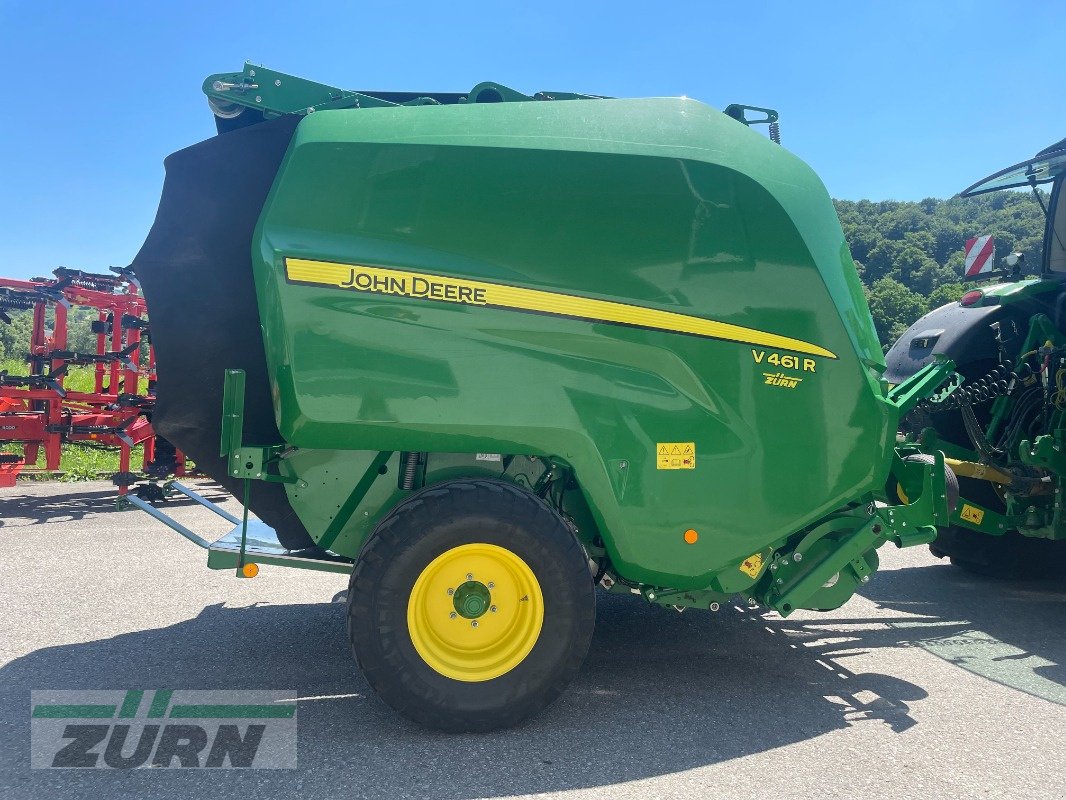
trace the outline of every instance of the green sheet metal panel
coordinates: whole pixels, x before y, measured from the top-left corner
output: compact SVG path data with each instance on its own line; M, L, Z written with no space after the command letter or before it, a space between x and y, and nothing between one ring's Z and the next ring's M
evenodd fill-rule
M278 425L288 443L313 450L320 465L334 451L502 452L558 456L572 466L618 570L623 577L682 588L706 586L716 573L883 483L889 465L897 415L883 400L877 377L884 360L830 199L814 173L792 154L705 105L685 99L486 104L324 111L301 120L259 222L252 255ZM471 303L448 283L488 286L490 298L514 288L550 293L549 314ZM746 329L724 338L670 331L670 318L645 315L647 309ZM335 499L339 505L351 488L340 480L334 494L288 492L304 523ZM658 469L661 443L695 444L695 469ZM412 292L412 275L441 284L440 297ZM603 302L634 307L631 325L618 324ZM766 335L798 341L793 347L765 346ZM367 526L376 513L359 512L351 524ZM701 533L694 546L682 540L689 527ZM308 272L306 261L332 265Z

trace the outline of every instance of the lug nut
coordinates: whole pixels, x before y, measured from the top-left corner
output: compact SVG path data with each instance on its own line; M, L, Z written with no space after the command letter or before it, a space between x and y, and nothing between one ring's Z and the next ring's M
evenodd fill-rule
M477 620L472 620L471 623L471 627L476 628L477 628L479 623L478 622Z
M494 588L494 582L490 581L487 585L487 588L492 589Z
M454 595L454 589L452 588L448 588L447 591L447 595L451 596Z
M466 576L466 578L468 581L473 579L473 577L472 573L468 573Z
M491 605L493 606L490 606L490 612L494 613L497 611L497 607L495 605Z
M451 612L450 612L449 616L451 619L455 619L458 615L457 616L457 612L453 611Z

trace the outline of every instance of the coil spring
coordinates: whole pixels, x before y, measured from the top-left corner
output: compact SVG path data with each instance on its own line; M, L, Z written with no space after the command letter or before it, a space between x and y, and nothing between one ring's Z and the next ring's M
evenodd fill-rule
M1009 393L1018 381L1025 381L1034 374L1032 368L1027 364L1022 364L1017 371L1011 370L1011 361L1005 361L977 380L966 382L940 402L925 400L918 405L917 410L927 412L937 412L957 409L964 405L974 405L988 402Z
M781 144L780 133L780 127L779 122L775 121L769 124L769 138L777 144Z
M410 490L415 488L419 464L420 456L419 452L403 452L401 455L401 469L399 479L399 488L403 490Z

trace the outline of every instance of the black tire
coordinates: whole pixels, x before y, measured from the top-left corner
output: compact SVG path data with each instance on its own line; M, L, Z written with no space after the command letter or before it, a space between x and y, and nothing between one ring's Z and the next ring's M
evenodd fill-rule
M1016 531L1009 531L1001 536L994 536L956 526L940 530L936 541L929 545L931 553L939 558L948 557L952 565L978 576L997 578L1035 578L1046 577L1060 571L1066 563L1066 540L1055 541L1024 536Z
M958 479L951 468L945 464L944 470L945 474L945 486L948 507L953 513L957 507L960 499L960 492ZM890 499L898 499L903 502L910 502L902 491L894 477L890 476L887 487L886 492ZM904 457L903 461L930 464L935 464L935 457L927 454L915 454Z
M977 576L992 578L1041 578L1060 572L1066 565L1066 540L1050 540L1024 536L1016 530L1010 530L998 537L959 526L951 526L939 530L937 539L929 546L931 553L938 558L947 557L952 565ZM960 481L965 498L994 511L1005 514L1007 506L989 481L964 478Z
M446 482L422 489L397 506L378 526L367 542L352 573L347 602L347 628L355 657L369 684L388 705L407 718L431 728L449 732L482 732L513 726L542 710L559 696L580 669L589 647L595 623L595 591L585 552L563 519L543 501L520 487L498 480L471 479ZM520 558L532 573L543 596L543 622L531 650L509 672L484 680L457 680L436 670L418 653L408 625L408 606L417 582L435 559L460 547L477 544L495 545Z

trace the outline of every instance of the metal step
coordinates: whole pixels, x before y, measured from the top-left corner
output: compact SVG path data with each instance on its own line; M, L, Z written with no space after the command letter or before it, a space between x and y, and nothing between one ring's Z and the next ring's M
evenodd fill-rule
M132 492L124 497L125 501L147 513L198 546L208 551L208 567L212 569L236 569L239 576L246 565L273 565L346 574L352 572L353 561L336 554L316 548L305 550L288 550L281 544L274 529L256 518L239 519L187 487L172 480L167 486L191 499L225 519L236 524L229 533L212 543ZM243 576L252 578L257 570Z
M244 563L267 564L349 574L354 566L351 562L340 556L326 558L302 555L306 551L290 551L281 545L273 528L256 519L249 519L245 544ZM240 555L242 536L242 525L238 525L208 548L208 567L214 569L236 569Z

